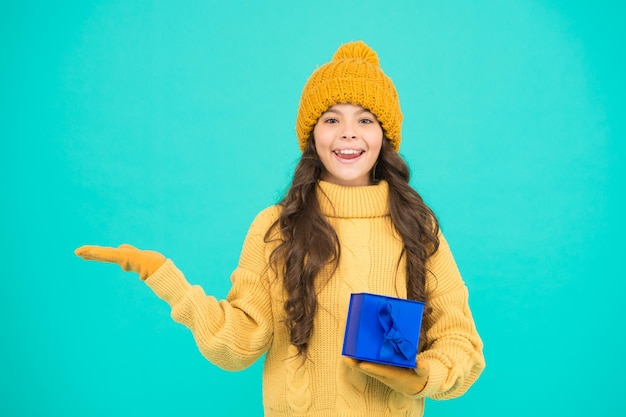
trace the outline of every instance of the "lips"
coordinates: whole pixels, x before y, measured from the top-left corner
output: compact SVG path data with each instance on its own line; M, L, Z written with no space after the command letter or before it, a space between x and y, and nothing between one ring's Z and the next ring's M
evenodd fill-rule
M339 158L348 160L355 159L361 156L365 151L360 149L337 149L339 150L334 150L333 153Z

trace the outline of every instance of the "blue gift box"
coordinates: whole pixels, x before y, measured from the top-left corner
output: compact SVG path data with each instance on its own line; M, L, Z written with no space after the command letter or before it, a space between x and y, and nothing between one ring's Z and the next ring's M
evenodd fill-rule
M416 301L366 293L351 294L343 346L342 354L356 359L409 368L416 368L417 349L424 307L425 303Z

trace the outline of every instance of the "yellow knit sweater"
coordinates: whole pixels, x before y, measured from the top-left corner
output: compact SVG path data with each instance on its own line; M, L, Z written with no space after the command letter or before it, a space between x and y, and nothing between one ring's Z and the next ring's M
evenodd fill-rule
M263 376L263 400L265 416L419 416L423 414L424 398L446 399L462 395L478 377L484 367L482 348L468 305L468 292L462 280L447 243L442 235L439 251L429 260L428 268L435 276L427 275L427 302L433 311L424 317L423 324L427 330L427 346L417 357L429 362L430 374L425 390L412 397L404 396L376 380L346 366L342 360L341 352L350 293L365 292L406 298L404 264L397 265L403 245L392 227L387 200L388 186L384 181L377 185L361 187L345 187L321 181L317 192L322 210L339 236L342 252L339 266L330 280L321 277L320 282L329 282L320 289L313 333L309 343L309 360L302 366L284 323L284 297L281 278L276 276L267 265L273 246L264 242L265 233L278 216L281 208L273 206L262 211L253 222L244 242L238 266L231 276L232 286L226 300L219 301L205 293L201 287L191 285L170 260L145 281L154 292L171 306L173 319L191 329L200 352L210 361L223 369L238 370L248 367L266 352Z

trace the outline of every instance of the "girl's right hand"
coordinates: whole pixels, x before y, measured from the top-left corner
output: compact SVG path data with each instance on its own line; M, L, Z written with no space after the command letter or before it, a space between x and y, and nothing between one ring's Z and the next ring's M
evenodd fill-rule
M148 250L141 250L125 243L116 248L86 245L75 250L76 255L86 260L91 260L116 264L120 266L125 271L132 271L138 273L142 281L151 275L162 266L166 259L163 255L157 252Z

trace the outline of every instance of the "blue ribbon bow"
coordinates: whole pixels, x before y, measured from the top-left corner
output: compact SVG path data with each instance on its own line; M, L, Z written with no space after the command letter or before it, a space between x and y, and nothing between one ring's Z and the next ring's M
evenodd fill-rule
M384 360L391 360L396 353L400 353L405 359L410 360L416 357L417 352L416 348L410 340L406 339L398 328L395 318L392 312L392 304L388 302L381 304L378 313L379 321L385 331L383 342L380 351L380 358Z

